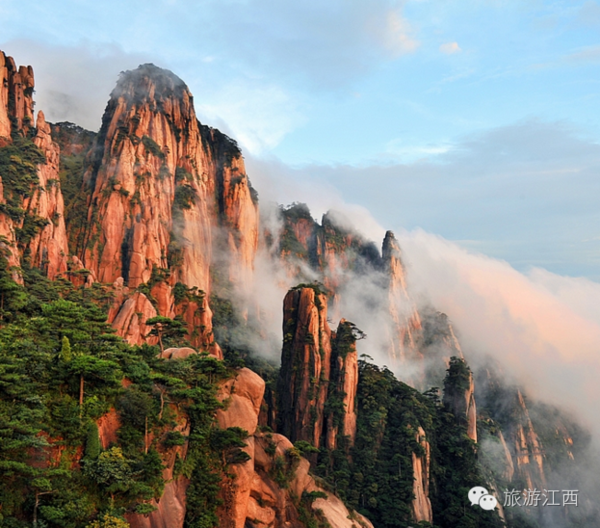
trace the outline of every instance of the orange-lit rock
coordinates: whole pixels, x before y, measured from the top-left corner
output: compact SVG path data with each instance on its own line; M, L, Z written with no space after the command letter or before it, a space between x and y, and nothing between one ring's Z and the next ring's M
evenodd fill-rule
M278 382L278 430L293 441L306 440L316 447L325 445L330 449L336 449L340 435L349 438L349 446L354 443L356 431L356 418L355 404L358 380L358 367L355 328L353 324L341 319L336 333L332 333L327 322L327 297L310 286L290 290L284 299L284 340L282 352L282 365ZM325 414L325 404L328 399L340 400L344 409L340 430L337 417L332 413Z
M331 377L329 389L329 397L339 398L343 402L344 410L342 421L342 430L339 432L333 413L327 417L326 438L327 449L333 449L337 447L339 434L349 438L349 444L353 445L355 440L357 419L355 406L358 382L358 361L356 347L356 340L352 324L342 319L339 324L334 336L332 348L332 356Z
M535 487L543 489L546 484L546 480L544 468L544 452L540 441L532 423L525 400L520 390L517 390L516 396L518 413L519 413L511 434L513 440L514 454L516 460L515 471L527 484L533 490Z
M47 163L38 166L39 187L35 186L32 190L32 196L24 201L22 209L26 211L26 218L34 219L36 223L47 222L30 240L17 244L16 229L23 228L24 220L11 218L6 213L0 213L0 236L9 267L20 268L22 253L31 251L31 265L43 269L51 279L66 269L68 253L63 215L63 203L58 173L59 148L51 141L50 128L45 122L43 113L39 112L38 129L34 142L45 155ZM17 68L13 59L0 52L0 147L12 143L11 134L26 136L34 125L33 104L34 75L31 66ZM6 203L4 196L4 186L0 183L0 203ZM18 272L13 272L13 279L22 282Z
M285 297L283 331L284 337L280 375L278 383L280 401L279 412L280 426L279 430L294 441L301 440L309 441L317 448L320 444L323 426L323 409L327 397L331 365L331 331L327 322L327 297L311 288L292 289Z
M414 479L413 490L414 498L412 502L413 519L418 522L422 521L433 522L433 516L431 502L429 498L430 466L431 456L429 443L426 439L425 432L420 426L416 434L416 441L420 444L424 451L424 455L419 457L413 451L412 456L412 466Z
M228 380L221 385L218 396L218 400L227 402L226 408L217 410L217 419L221 428L235 427L239 427L245 430L250 434L254 434L258 423L258 417L265 386L264 380L250 369L244 368L238 371L235 378Z
M169 348L164 351L163 357L167 359L184 359L188 357L198 353L194 349L187 347L180 348Z
M156 343L156 337L147 337L151 329L145 325L145 321L157 315L155 308L144 294L137 292L127 299L120 307L112 323L118 334L131 344L141 344L145 342L152 344Z
M297 501L304 492L321 491L309 473L310 461L299 457L288 438L280 434L256 432L245 440L247 446L242 449L252 457L246 462L229 466L227 471L236 478L225 478L221 485L221 497L223 502L218 511L221 527L238 528L266 526L273 528L302 528L296 507ZM235 379L222 383L218 396L229 405L217 414L220 427L250 427L257 422L264 391L264 380L248 369L241 369ZM354 512L350 512L335 495L327 492L327 499L317 499L313 504L313 509L320 509L325 520L333 527L348 528L359 525L367 528L373 528L368 520ZM282 464L289 479L287 487L282 487L273 480L273 469L276 463ZM252 425L246 425L248 417L240 415L239 408L252 417Z
M183 528L186 509L186 492L190 482L182 476L175 480L167 483L162 496L156 504L157 509L147 516L129 513L124 515L132 528Z
M67 266L69 250L64 218L64 204L60 186L59 171L59 161L60 151L58 146L52 140L50 127L45 121L44 115L40 110L37 120L37 132L34 142L46 156L46 163L38 167L38 174L40 187L34 191L33 196L24 202L24 209L48 222L31 241L28 246L31 253L31 265L42 269L51 280L67 270Z
M121 424L116 410L113 407L109 412L100 417L97 421L99 439L103 449L107 449L110 444L117 444L117 432Z
M28 130L33 124L33 102L34 74L31 66L20 66L18 70L12 57L8 57L0 50L0 137L10 137L12 129L11 117L18 130L24 129Z
M183 81L170 72L148 64L122 75L111 95L96 142L95 154L88 160L83 186L90 192L88 225L80 236L87 249L78 255L100 282L113 282L121 276L126 287L133 288L150 281L159 314L168 317L183 315L193 345L219 356L221 351L212 339L212 316L207 298L176 307L172 288L178 283L209 294L212 288L210 270L213 264L221 270L223 262L227 267L227 278L234 284L242 285L250 280L253 268L258 236L258 210L240 152L235 142L214 129L201 125L196 118L192 96Z

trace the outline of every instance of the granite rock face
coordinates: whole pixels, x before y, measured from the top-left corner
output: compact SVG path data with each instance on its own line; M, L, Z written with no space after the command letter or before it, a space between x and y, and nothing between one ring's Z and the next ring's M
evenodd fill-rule
M331 330L327 321L327 297L314 288L300 288L289 292L284 299L284 309L282 365L278 382L280 402L278 410L279 422L278 430L293 441L306 440L316 447L320 446L323 429L324 417L323 411L328 393L331 365Z
M201 124L196 118L192 96L184 82L170 72L148 64L122 74L105 111L102 126L87 161L83 185L89 211L87 221L75 238L79 241L76 255L99 282L110 283L122 278L124 286L132 290L146 284L151 290L151 298L158 314L167 317L182 316L187 325L192 345L218 354L212 335L212 314L207 300L212 288L211 266L215 266L221 274L223 262L227 263L226 277L234 284L244 282L252 272L258 239L258 212L255 196L247 177L241 153L234 141L217 131ZM130 331L127 340L139 344L144 338ZM175 288L177 284L187 289L184 295L176 296Z
M24 208L32 214L45 220L46 224L31 240L27 247L30 252L31 265L40 268L52 280L62 275L67 271L69 250L65 221L64 202L60 184L59 169L60 148L52 139L50 125L46 123L44 115L41 110L37 116L36 128L37 132L33 142L44 154L46 163L38 167L39 188L35 190L31 198L24 201Z
M67 262L69 253L64 218L64 207L59 175L59 148L52 140L50 127L46 122L43 112L39 112L35 124L33 109L34 74L31 66L17 68L13 59L0 51L0 147L9 148L12 143L22 150L10 156L9 164L3 168L8 172L0 175L0 234L5 255L13 272L13 279L21 281L17 269L23 265L23 257L27 259L26 265L39 268L51 279L55 279L67 270Z
M245 462L228 466L227 473L220 485L222 505L218 509L219 525L224 528L237 528L265 526L272 528L303 528L298 509L298 500L304 492L323 491L309 474L309 462L298 455L289 439L282 435L273 433L264 433L256 430L265 384L261 377L244 367L232 378L221 383L217 397L225 403L225 408L218 411L217 421L220 428L239 427L249 432L243 450L249 457ZM163 495L154 505L158 508L147 516L131 513L126 516L132 528L182 528L185 517L186 491L189 484L188 480L182 477L173 478L173 466L176 454L185 459L187 446L180 446L164 454L166 486ZM333 527L348 528L359 525L363 528L372 528L372 524L356 512L350 512L338 497L327 491L327 497L314 501L313 508L321 511L320 515ZM288 483L285 487L274 479L275 466L283 466ZM189 434L187 421L182 416L179 428L185 434Z
M279 403L278 407L279 431L293 441L303 440L309 442L316 448L325 445L330 449L336 449L339 435L348 436L349 446L353 444L356 432L356 417L355 404L358 379L358 367L356 347L356 330L353 324L342 319L336 332L332 332L327 321L327 297L315 287L300 287L289 291L284 300L284 314L282 359L278 387ZM328 412L326 404L336 401L336 405L331 405Z
M220 525L227 528L237 528L265 526L272 528L300 528L304 526L299 517L297 500L306 492L322 491L309 473L310 462L299 456L292 443L285 435L255 431L265 388L264 380L248 369L241 369L235 378L222 384L219 398L228 403L226 409L219 411L217 416L220 427L241 427L249 433L244 450L250 457L247 462L230 466L231 478L222 483L221 495L223 503L219 510ZM334 528L351 528L358 525L364 528L372 528L372 524L358 513L349 511L340 499L330 492L326 492L327 498L320 498L314 501L312 508L320 511L325 520ZM275 466L283 469L288 482L284 487L274 479Z
M392 322L389 350L390 359L402 362L409 360L423 360L422 341L422 325L420 316L413 301L410 296L407 289L405 269L401 257L400 247L392 231L387 231L382 246L382 257L386 274L389 281L387 287L389 310Z
M420 426L416 433L416 441L423 449L423 456L418 456L413 451L412 456L412 465L414 480L413 490L414 498L412 502L412 509L413 517L416 522L425 521L432 523L433 517L431 502L429 496L430 475L431 463L431 450L429 442L426 439L426 433Z
M34 75L32 66L21 66L17 68L14 60L0 51L0 75L1 79L0 88L0 138L10 138L12 133L19 130L28 131L33 125L33 103Z
M112 282L120 275L131 288L149 282L154 269L169 269L175 281L210 293L210 269L213 245L220 223L228 229L227 242L232 251L231 267L237 270L252 267L256 248L258 215L239 150L233 141L217 131L201 125L196 117L191 94L185 84L173 74L150 64L122 74L107 106L93 157L86 172L84 184L90 191L88 225L86 235L89 244L80 257L102 282Z

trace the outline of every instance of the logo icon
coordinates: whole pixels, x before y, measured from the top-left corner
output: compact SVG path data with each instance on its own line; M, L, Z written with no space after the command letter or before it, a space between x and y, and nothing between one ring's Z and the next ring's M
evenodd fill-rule
M490 495L487 489L481 486L477 486L470 489L468 493L468 497L472 505L479 505L482 509L490 511L496 508L497 504L497 500L494 496Z

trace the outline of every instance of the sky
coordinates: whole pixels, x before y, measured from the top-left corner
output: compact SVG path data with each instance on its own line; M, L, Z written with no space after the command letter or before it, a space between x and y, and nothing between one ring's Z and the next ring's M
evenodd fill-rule
M600 281L600 177L600 76L600 3L590 0L340 0L289 2L278 0L163 0L90 2L85 0L42 1L26 6L15 0L0 1L0 48L21 64L33 64L36 75L36 101L50 121L70 120L95 131L119 72L149 62L172 70L190 86L201 121L224 130L242 145L250 177L263 197L285 203L300 199L290 195L290 188L305 188L306 201L321 215L335 200L368 210L377 224L399 232L421 230L438 235L466 249L506 261L521 273L540 268L557 274ZM329 189L330 201L317 198L309 189Z

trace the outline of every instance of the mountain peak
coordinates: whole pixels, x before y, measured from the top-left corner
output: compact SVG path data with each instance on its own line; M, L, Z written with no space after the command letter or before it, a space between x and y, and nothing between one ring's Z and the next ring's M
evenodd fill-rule
M151 63L139 65L136 69L121 72L116 86L111 95L112 98L118 98L124 96L131 100L130 102L139 103L150 100L161 101L170 98L174 98L179 99L185 96L191 99L191 95L187 86L183 80L169 70L158 67Z

